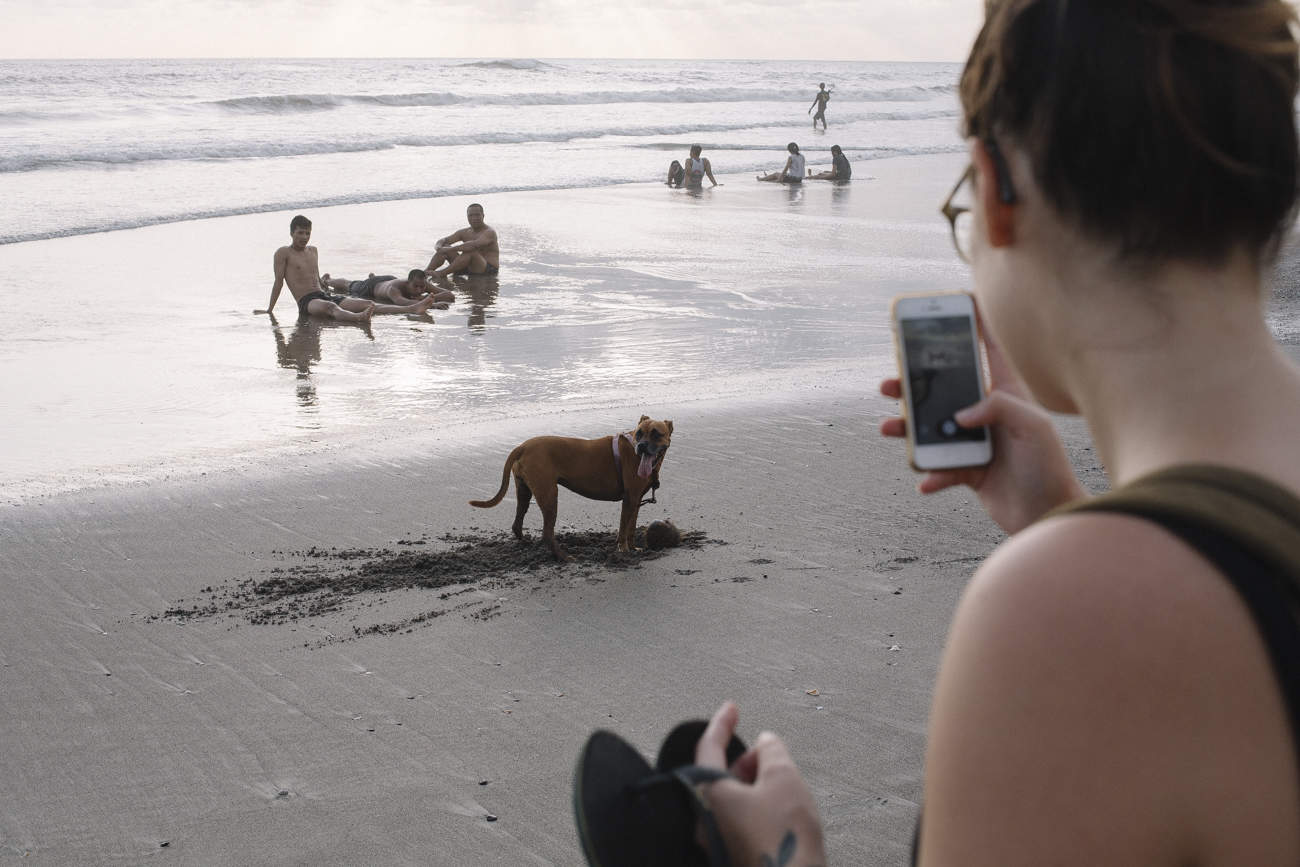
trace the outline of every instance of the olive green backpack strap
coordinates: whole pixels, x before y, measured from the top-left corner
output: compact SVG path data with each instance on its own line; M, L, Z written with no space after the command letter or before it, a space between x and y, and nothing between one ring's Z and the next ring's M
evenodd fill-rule
M1266 645L1288 708L1298 758L1300 754L1300 499L1276 485L1252 474L1217 466L1189 465L1176 467L1140 478L1117 490L1054 510L1051 516L1087 512L1111 512L1147 519L1172 533L1216 565L1246 603Z
M1171 532L1215 565L1243 598L1266 644L1287 707L1298 759L1300 755L1300 498L1258 476L1218 466L1185 465L1145 476L1112 492L1057 508L1046 517L1085 512L1111 512L1146 519ZM918 817L913 839L912 866L917 864L921 821Z

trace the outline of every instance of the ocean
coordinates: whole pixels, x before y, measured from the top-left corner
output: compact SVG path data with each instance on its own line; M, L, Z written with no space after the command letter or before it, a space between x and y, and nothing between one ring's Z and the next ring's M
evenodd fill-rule
M118 60L0 61L0 244L212 217L365 202L514 191L598 186L661 179L670 161L698 142L717 171L747 173L780 169L787 140L800 140L811 164L829 164L829 146L839 144L853 163L894 156L958 152L957 64L710 61L464 60ZM833 91L827 112L830 134L813 136L807 110L820 81Z
M8 438L0 456L0 502L152 479L298 465L309 456L374 456L436 447L437 437L556 432L592 436L685 401L747 399L825 387L873 389L872 377L890 367L887 303L896 292L965 289L968 279L936 208L966 161L958 126L955 64L400 59L392 60L0 61L0 289L10 320L0 337L0 409ZM286 290L273 317L252 314L268 301L274 249L289 242L289 217L310 215L322 271L351 279L427 265L435 240L461 227L468 202L481 202L502 240L500 280L458 282L456 304L429 317L379 316L370 328L301 321ZM783 166L788 141L798 141L811 169L829 169L831 144L840 144L854 168L853 182L786 188L753 179ZM666 167L698 142L723 186L696 192L665 187ZM809 109L820 81L831 89L827 131L813 131Z

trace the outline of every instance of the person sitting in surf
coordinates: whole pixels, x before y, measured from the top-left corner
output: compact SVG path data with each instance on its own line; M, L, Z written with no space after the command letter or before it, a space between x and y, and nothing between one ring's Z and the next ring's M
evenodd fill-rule
M720 185L713 176L710 160L702 157L702 146L697 144L692 146L690 150L690 155L684 167L685 179L684 184L689 187L702 188L703 177L707 176L713 186Z
M831 149L832 159L832 170L809 175L809 179L846 181L850 179L852 172L850 164L839 145L833 145Z
M496 231L484 222L484 207L475 202L467 207L468 227L457 231L437 242L435 254L426 268L426 272L435 277L445 277L451 275L496 275L499 271L499 254L498 237Z
M323 290L316 247L307 245L312 229L312 222L303 215L297 215L291 219L290 227L292 243L276 250L273 260L274 280L267 309L254 310L254 314L271 314L286 283L297 303L300 316L314 316L332 318L339 321L367 323L375 313L424 313L436 302L432 294L419 301L402 305L380 304L362 298L333 294Z
M791 142L786 146L789 154L785 165L781 171L765 175L758 176L757 180L764 182L773 182L795 184L802 184L805 168L805 158L799 151L799 146L795 142Z

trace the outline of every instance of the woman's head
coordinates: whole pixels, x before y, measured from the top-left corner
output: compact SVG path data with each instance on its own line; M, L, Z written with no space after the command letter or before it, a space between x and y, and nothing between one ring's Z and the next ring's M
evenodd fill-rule
M1028 158L1036 184L1063 220L1098 241L1115 245L1124 258L1151 263L1180 259L1217 264L1238 248L1257 254L1271 251L1292 217L1297 195L1297 140L1294 117L1298 72L1293 9L1279 0L989 0L985 24L976 41L960 83L967 135L1018 146Z
M787 145L787 149L790 153L795 154L799 152L798 146L795 142L791 142Z

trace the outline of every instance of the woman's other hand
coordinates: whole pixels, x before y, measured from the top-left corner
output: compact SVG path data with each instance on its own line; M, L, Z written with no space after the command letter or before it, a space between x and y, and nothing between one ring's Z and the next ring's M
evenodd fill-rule
M738 759L730 770L737 779L722 779L708 785L707 796L733 864L778 864L793 867L818 867L825 864L821 822L811 793L781 740L770 732L761 733L753 747ZM725 770L725 749L734 731L738 717L738 707L728 701L714 715L697 745L696 764Z

